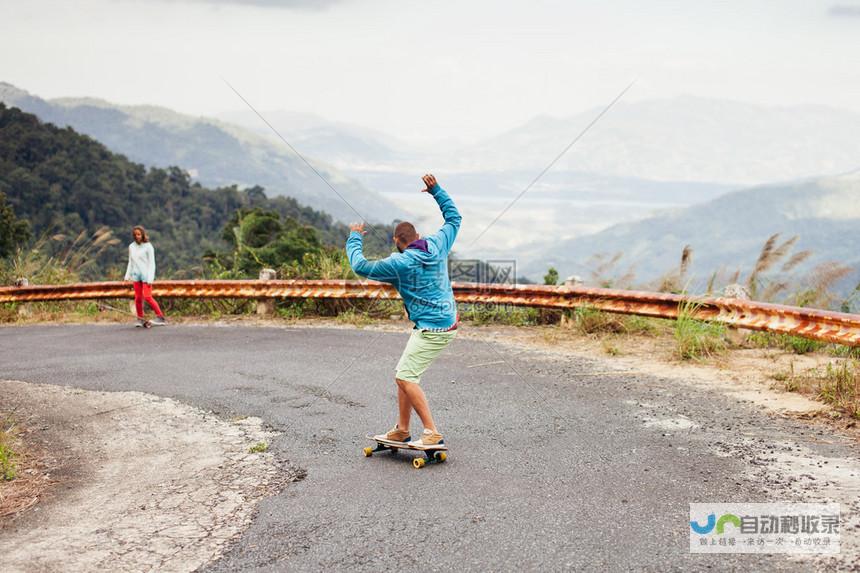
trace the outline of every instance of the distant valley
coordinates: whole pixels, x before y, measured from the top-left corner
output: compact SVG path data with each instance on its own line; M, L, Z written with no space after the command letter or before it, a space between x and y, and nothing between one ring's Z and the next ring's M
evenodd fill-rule
M782 241L798 235L794 251L809 250L813 254L800 270L800 277L818 264L832 260L856 270L842 286L850 290L856 284L860 270L860 172L837 177L815 178L787 184L777 184L751 188L723 195L705 203L656 215L639 221L615 225L597 233L559 242L549 249L540 244L520 251L521 272L534 277L544 272L548 264L554 264L563 275L576 274L588 279L595 267L593 256L603 254L610 258L619 252L621 256L614 268L615 277L632 269L640 285L652 281L678 267L683 247L692 246L691 288L700 290L713 272L722 271L724 278L740 268L746 275L754 264L764 243L771 234L780 233Z
M596 114L596 109L564 118L543 116L472 145L416 148L375 131L303 114L272 111L265 113L276 125L319 156L333 162L348 175L411 212L418 225L430 232L442 221L418 192L416 175L433 169L458 200L466 221L456 249L461 256L520 259L522 269L535 279L553 261L583 262L578 252L570 252L566 245L602 244L608 237L599 233L615 225L657 220L679 209L705 204L723 194L765 184L793 185L792 181L849 171L860 166L860 115L842 110L811 106L776 108L746 103L690 97L619 104L589 131L558 163L476 242L472 242ZM683 245L665 256L649 260L641 276L660 274L673 265ZM250 127L258 119L238 111L225 117ZM764 231L754 240L759 248L766 237Z

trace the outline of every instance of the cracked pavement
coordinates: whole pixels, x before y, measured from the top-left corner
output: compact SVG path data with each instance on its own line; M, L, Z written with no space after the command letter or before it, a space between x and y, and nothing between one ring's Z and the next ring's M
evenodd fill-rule
M0 406L28 420L48 448L61 452L59 464L51 467L58 483L41 504L0 529L0 550L3 571L191 571L212 560L250 523L256 501L278 490L289 477L288 468L278 467L270 453L249 454L249 446L272 437L256 418L230 423L171 400L135 392L108 393L0 379Z

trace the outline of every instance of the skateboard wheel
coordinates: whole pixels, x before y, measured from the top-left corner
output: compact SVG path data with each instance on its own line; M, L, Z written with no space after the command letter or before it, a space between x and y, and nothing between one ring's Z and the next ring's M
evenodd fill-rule
M416 469L420 469L425 466L426 461L422 458L417 458L413 459L413 465Z
M373 449L370 447L365 447L363 450L365 457L371 457L373 453Z
M442 462L446 461L448 455L444 452L436 452L433 457L437 460L436 461L441 463Z

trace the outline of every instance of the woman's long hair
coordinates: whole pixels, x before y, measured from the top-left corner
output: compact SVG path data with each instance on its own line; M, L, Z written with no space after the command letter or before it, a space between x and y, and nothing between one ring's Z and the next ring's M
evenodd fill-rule
M134 238L134 232L138 230L141 232L141 243L147 243L149 240L146 231L143 226L138 225L133 227L132 234L133 240Z

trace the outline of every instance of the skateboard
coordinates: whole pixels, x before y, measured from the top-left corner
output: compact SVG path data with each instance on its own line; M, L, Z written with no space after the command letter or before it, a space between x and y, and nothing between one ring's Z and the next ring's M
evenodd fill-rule
M367 438L377 443L375 448L369 446L364 448L363 452L366 457L371 457L374 453L384 451L390 451L396 454L400 449L422 452L425 457L415 457L412 461L413 468L420 469L427 464L442 463L446 461L447 457L447 446L444 444L427 448L419 448L410 446L405 442L398 442L378 439L368 435Z
M135 313L130 313L100 301L99 305L100 309L106 308L123 314L130 314L136 317ZM141 327L148 329L159 325L152 322L152 320L147 319L141 324L135 324L135 327Z

